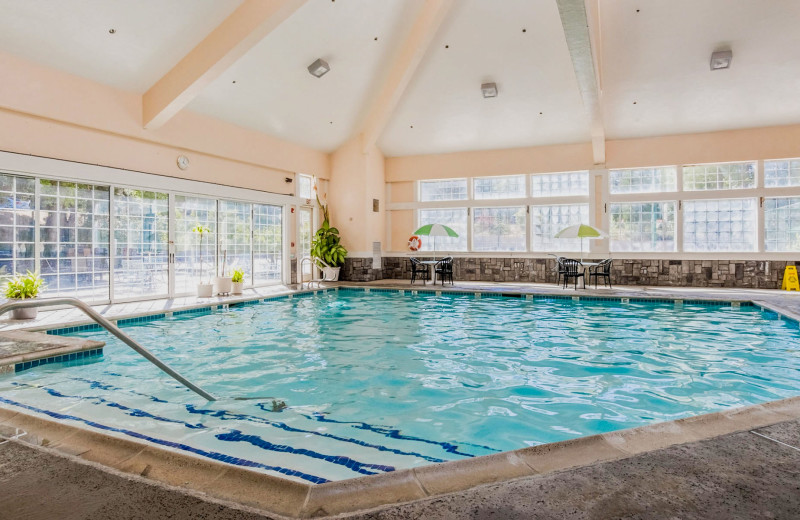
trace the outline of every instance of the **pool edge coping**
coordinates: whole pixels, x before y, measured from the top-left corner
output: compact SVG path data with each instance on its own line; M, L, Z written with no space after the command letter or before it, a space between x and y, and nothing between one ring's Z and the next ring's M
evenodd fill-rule
M351 513L435 497L484 485L512 481L634 456L680 444L701 441L728 434L760 428L787 421L800 419L800 395L779 400L627 429L482 456L399 470L383 474L312 485L157 447L148 443L110 435L48 419L0 405L0 427L21 428L27 432L25 443L44 447L59 454L102 465L129 475L145 476L160 483L292 518L305 518Z

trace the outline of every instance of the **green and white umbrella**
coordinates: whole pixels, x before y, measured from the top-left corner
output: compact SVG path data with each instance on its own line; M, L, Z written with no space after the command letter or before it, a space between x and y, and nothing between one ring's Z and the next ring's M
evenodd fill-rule
M568 239L581 238L581 260L582 262L583 250L583 238L592 239L597 239L606 237L606 233L592 226L585 224L578 224L572 226L566 227L555 234L555 238L561 238Z
M412 234L419 235L434 236L434 258L435 260L436 244L436 236L444 236L457 238L459 234L449 227L441 224L433 223L435 224L428 224L421 227Z

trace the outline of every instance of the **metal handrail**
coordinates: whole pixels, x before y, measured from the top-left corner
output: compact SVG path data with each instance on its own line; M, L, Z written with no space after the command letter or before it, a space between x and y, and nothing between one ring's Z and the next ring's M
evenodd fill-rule
M68 305L78 308L91 318L97 323L156 366L182 384L204 398L210 401L217 400L213 396L192 383L160 360L144 347L128 336L115 325L82 301L74 298L62 297L63 298L33 299L10 301L0 306L0 316L11 310L25 308L64 305Z

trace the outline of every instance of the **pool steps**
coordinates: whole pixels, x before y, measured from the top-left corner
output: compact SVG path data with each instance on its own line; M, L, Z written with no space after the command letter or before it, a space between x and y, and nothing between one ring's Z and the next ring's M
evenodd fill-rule
M30 369L40 365L55 363L83 363L91 360L95 360L102 356L104 342L70 337L55 337L37 332L23 331L0 332L0 373L17 372Z

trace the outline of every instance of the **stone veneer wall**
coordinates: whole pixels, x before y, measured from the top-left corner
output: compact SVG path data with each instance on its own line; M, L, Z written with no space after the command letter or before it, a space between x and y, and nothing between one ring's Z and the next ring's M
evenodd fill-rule
M796 265L800 262L767 260L669 260L647 259L618 259L612 263L612 285L623 285L765 288L770 289L780 288L782 282L784 269L788 265ZM556 283L555 260L551 258L481 258L455 257L454 262L454 280L471 281ZM370 281L382 279L410 279L410 261L408 257L383 257L381 269L372 269L372 258L347 258L339 278L344 281Z

